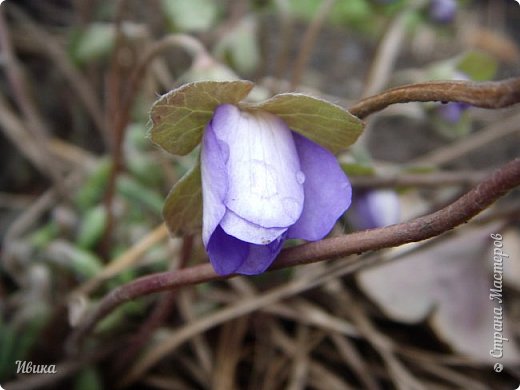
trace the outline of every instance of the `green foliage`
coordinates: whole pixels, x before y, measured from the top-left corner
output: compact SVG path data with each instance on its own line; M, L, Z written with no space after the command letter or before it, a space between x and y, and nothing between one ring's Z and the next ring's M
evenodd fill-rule
M373 166L357 163L343 163L342 162L341 167L345 173L349 176L371 176L376 174L375 170Z
M245 97L253 87L253 83L246 81L239 81L217 82L207 81L187 84L164 95L153 105L151 112L151 118L153 125L150 134L151 140L168 152L174 154L185 155L195 148L200 142L203 130L211 118L215 109L218 105L227 103L236 104Z
M234 69L243 74L252 74L257 67L260 61L260 50L258 46L256 22L254 18L249 17L244 19L218 43L215 49L215 55L220 58L226 59Z
M458 62L457 67L458 70L468 75L472 80L481 81L491 80L495 76L498 66L497 61L492 57L484 52L471 50L463 55Z
M336 153L344 149L353 144L361 133L364 125L362 121L342 108L326 101L316 98L301 94L292 93L277 95L266 101L253 106L256 109L267 111L282 118L291 129L329 149L331 152Z
M105 56L108 56L113 47L115 37L113 25L102 23L91 23L86 30L78 34L71 47L71 56L77 63L82 64L98 59Z
M216 20L218 10L216 2L212 0L162 0L161 4L164 11L165 15L169 22L171 27L174 31L193 32L200 32L209 30L213 25Z
M169 230L172 234L177 234L183 232L191 232L200 227L202 222L202 198L200 165L197 164L183 177L176 183L168 195L165 201L163 211L163 216L166 224Z
M14 322L9 323L3 322L0 316L0 380L11 377L16 371L15 360L26 360L31 349L39 339L41 332L49 319L49 311L47 306L41 303L29 304L24 308L25 312L21 322L14 323Z
M375 20L373 11L370 2L366 0L349 0L347 1L336 1L329 14L329 20L332 24L339 25L344 25L365 30L370 30ZM314 18L320 6L324 2L321 0L289 0L290 11L296 16L308 21Z
M74 390L100 390L104 388L102 379L100 375L96 369L91 367L89 367L80 371L75 379L74 384Z
M76 242L79 247L84 249L93 248L97 243L101 237L105 229L107 220L106 208L101 205L95 207L88 210L85 214L82 220L77 237Z
M155 191L147 187L128 175L119 175L116 186L119 194L120 194L131 202L137 205L141 205L148 209L155 214L160 214L162 207L162 197Z
M109 159L101 159L95 169L75 195L74 200L77 205L80 209L85 210L101 201L109 178L111 167L111 163Z

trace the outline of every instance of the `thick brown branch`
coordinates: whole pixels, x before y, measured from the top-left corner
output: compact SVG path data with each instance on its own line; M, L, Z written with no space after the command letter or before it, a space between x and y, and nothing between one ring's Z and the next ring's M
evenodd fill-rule
M434 81L414 84L393 88L376 95L363 99L349 109L349 112L360 118L364 118L373 113L380 111L390 105L398 103L439 101L446 102L462 102L470 104L477 107L486 108L503 108L520 102L520 77L494 82L483 82L479 83L464 81Z
M442 234L467 221L485 209L506 193L520 184L520 159L516 159L496 171L481 183L450 205L434 213L407 222L386 227L358 232L338 237L334 237L302 245L284 250L270 269L277 269L351 255L384 248L400 246L407 243L421 241ZM73 346L93 328L98 321L119 305L131 299L156 292L233 276L222 277L215 273L209 263L173 272L167 272L146 276L115 289L102 300L97 310L85 321L83 325L73 336L69 345Z

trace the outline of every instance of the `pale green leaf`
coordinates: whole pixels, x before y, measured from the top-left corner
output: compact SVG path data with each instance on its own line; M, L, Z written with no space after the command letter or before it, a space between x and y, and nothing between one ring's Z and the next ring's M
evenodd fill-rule
M310 139L328 149L335 154L353 144L361 133L364 125L362 121L345 110L338 106L320 99L297 93L279 94L264 102L254 106L253 108L267 111L280 117L294 131Z
M496 60L487 53L479 51L469 51L462 56L457 65L458 70L468 75L472 80L479 81L485 81L493 79L493 78L496 73L498 65Z
M239 22L215 47L215 56L224 61L227 59L236 70L243 74L250 74L254 72L260 61L260 50L258 44L257 24L255 19L251 17L246 17Z
M174 29L186 32L198 32L207 31L211 28L215 21L217 16L217 4L212 0L163 0L162 3L163 8L166 17Z
M211 118L216 107L221 104L236 104L245 97L253 87L253 82L238 80L236 81L206 81L187 84L164 95L153 105L150 116L153 124L150 134L151 140L168 152L174 154L185 155L195 148L200 142L204 128Z
M173 234L192 232L201 227L202 218L202 199L201 176L200 166L198 163L176 183L168 195L165 201L163 211L163 217L170 232Z

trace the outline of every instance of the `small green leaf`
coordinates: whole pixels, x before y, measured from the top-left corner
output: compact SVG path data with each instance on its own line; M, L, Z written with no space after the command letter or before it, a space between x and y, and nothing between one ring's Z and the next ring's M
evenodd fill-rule
M114 44L115 32L114 25L102 23L93 23L83 32L76 40L71 50L71 54L74 60L81 64L87 63L90 61L98 59L109 54Z
M340 165L344 172L349 176L372 176L376 174L374 167L368 165L356 163L341 163Z
M254 84L248 81L238 80L240 81L225 81L221 82L211 81L198 82L187 84L164 95L153 105L151 112L151 119L153 124L150 134L151 140L169 153L181 155L185 155L195 148L201 140L203 129L211 118L216 107L226 103L235 104L247 96Z
M174 29L182 31L197 32L206 31L210 29L216 20L217 12L218 11L216 2L209 0L162 0L162 6L166 17Z
M106 208L101 205L95 207L88 210L83 216L76 240L78 247L82 249L88 249L94 247L102 236L106 226L107 218Z
M476 51L468 51L460 60L457 65L458 70L468 75L472 80L479 81L485 81L493 79L497 70L497 61L492 57L484 52Z
M202 199L201 176L200 164L197 164L176 183L168 195L165 201L163 211L163 216L166 224L169 230L172 234L191 232L197 229L201 226L202 216Z
M338 106L320 99L297 93L278 94L270 99L251 108L264 110L276 115L283 119L289 128L312 140L330 150L331 152L336 153L354 143L361 133L364 126L362 121L345 110Z
M219 42L215 48L215 53L216 57L225 60L227 59L234 69L243 74L250 74L254 72L260 61L260 50L258 44L258 37L256 21L253 17L245 17Z

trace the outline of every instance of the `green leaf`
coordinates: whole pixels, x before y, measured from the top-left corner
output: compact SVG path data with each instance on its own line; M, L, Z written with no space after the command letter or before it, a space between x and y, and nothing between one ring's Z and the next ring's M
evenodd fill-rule
M107 218L106 208L101 205L95 207L88 210L82 218L76 241L79 248L86 249L93 248L102 236L106 226Z
M236 104L246 96L254 86L252 82L240 80L238 81L226 81L222 82L210 81L198 82L187 84L164 95L153 105L151 112L151 119L153 124L150 134L151 140L168 152L174 154L185 155L195 148L201 140L203 129L211 118L215 109L218 105L227 103Z
M154 213L160 213L162 206L162 197L153 189L140 183L132 177L127 175L120 175L117 180L116 186L118 193L130 201L140 206L144 206Z
M229 32L215 47L215 55L219 58L225 60L227 59L234 69L243 74L250 74L254 72L260 61L260 50L258 46L258 38L256 20L251 17L246 17L239 22L234 29Z
M484 52L476 51L470 51L461 58L457 65L458 70L468 75L472 80L479 81L485 81L493 79L497 70L497 61L492 57Z
M168 195L164 203L163 214L164 219L169 231L173 234L192 232L201 227L202 218L202 198L201 175L200 164L197 164L176 183Z
M341 163L340 165L344 172L349 176L372 176L376 174L374 167L363 164L355 163Z
M114 45L115 31L113 25L101 23L92 23L78 38L71 49L71 53L74 60L81 64L87 63L90 61L98 59L109 54Z
M173 28L182 31L195 32L208 31L212 26L216 19L217 13L217 4L212 0L162 0L162 6L166 16Z
M262 103L252 106L252 108L264 110L276 115L285 121L289 128L312 140L330 150L331 152L336 153L354 143L361 133L364 126L362 121L345 110L338 106L323 100L305 95L296 93L289 93L285 94L280 94Z

